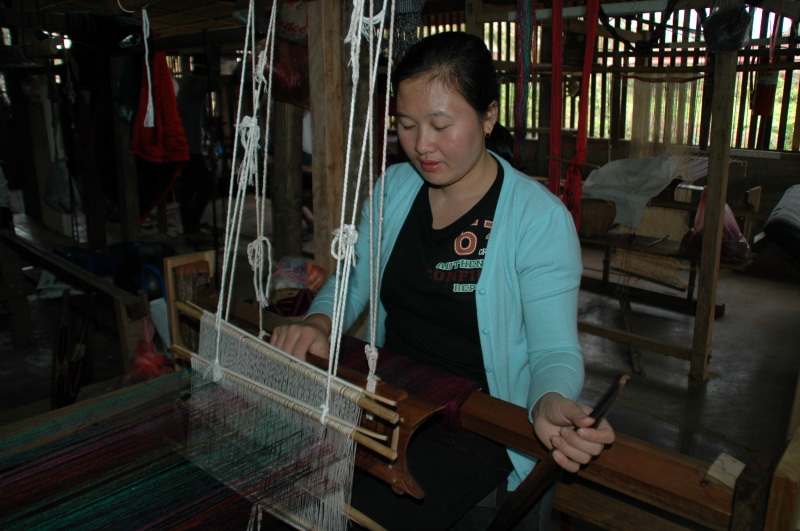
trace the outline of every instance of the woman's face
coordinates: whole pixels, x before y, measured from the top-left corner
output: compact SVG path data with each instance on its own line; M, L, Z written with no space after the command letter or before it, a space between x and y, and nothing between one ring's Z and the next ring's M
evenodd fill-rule
M497 105L493 105L484 116L480 116L460 94L437 79L425 75L403 80L398 86L397 105L398 137L404 151L425 180L433 186L446 187L456 183L469 182L486 176L480 174L481 166L489 155L485 147L485 136L492 131L497 118Z

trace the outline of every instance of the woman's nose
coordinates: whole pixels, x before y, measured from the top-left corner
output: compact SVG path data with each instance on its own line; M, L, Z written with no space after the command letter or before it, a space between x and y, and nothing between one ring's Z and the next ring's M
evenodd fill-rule
M421 128L418 132L415 141L415 149L417 153L422 154L432 151L433 147L433 143L429 132L424 129L426 128Z

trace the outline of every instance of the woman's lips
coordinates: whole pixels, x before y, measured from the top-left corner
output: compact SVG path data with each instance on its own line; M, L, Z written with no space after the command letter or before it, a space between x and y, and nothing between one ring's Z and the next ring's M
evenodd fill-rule
M426 161L418 160L420 166L423 171L430 172L435 170L440 166L440 162Z

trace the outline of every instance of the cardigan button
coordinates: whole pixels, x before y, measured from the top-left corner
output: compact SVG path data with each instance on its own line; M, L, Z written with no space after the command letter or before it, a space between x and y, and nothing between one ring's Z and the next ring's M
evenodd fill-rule
M488 328L484 328L481 330L482 334L487 335L489 334L489 330Z
M478 290L478 293L481 295L485 295L486 291L486 289L484 288L482 288Z

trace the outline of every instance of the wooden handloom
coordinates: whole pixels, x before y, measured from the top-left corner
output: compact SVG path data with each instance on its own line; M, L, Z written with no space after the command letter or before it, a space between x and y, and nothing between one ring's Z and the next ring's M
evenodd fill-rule
M565 476L556 491L555 507L562 512L606 529L757 529L764 520L764 497L771 475L770 462L754 461L745 468L733 490L707 480L705 475L712 464L618 433L616 442L597 459L577 474ZM104 401L116 401L118 409L106 409L102 416L86 416L78 423L69 424L70 414L91 410L101 399L84 402L0 429L0 441L7 441L26 433L35 434L25 446L5 445L6 451L0 453L0 463L25 449L33 449L113 421L137 405L139 388L147 387L155 390L154 396L180 403L180 375L185 371L179 371L176 378L162 378L102 397ZM477 392L470 395L459 411L462 426L523 452L539 457L545 456L546 451L533 434L524 409ZM399 435L384 445L398 454L382 449L367 449L359 456L357 464L385 480L399 492L414 494L414 482L402 465L403 447ZM768 519L785 522L792 512L786 500L798 491L794 472L782 472L773 482ZM384 385L378 391L393 396L401 410L399 430L410 430L436 412L439 406L422 403L417 405L423 413L405 420L406 410L402 406L414 404L403 392ZM237 321L248 322L258 309L240 302L234 310ZM179 317L188 330L197 308L186 302ZM197 275L198 256L170 258L193 265L191 277L208 279L208 275ZM191 289L199 301L213 301L213 292L196 285ZM397 429L391 422L382 421L387 434ZM795 459L788 454L797 450L796 444L791 446L782 462ZM273 324L285 318L269 317Z
M556 491L555 507L564 513L605 528L638 530L643 529L683 529L688 528L737 529L737 521L759 521L763 516L753 502L753 497L763 495L765 471L756 467L749 475L743 474L735 492L706 480L706 473L712 464L618 433L616 442L589 466L577 474L564 479ZM395 491L418 497L424 494L407 470L404 454L415 429L437 412L439 406L422 402L384 383L377 391L390 397L397 405L400 421L395 425L385 421L377 427L373 424L370 428L390 436L386 443L371 442L359 454L356 464L390 484ZM502 401L480 392L473 392L460 408L460 420L463 427L540 459L548 451L534 436L524 408ZM174 262L179 260L178 270L187 264L196 269L199 256L165 259L168 281L184 286L179 290L191 296L196 304L178 300L174 302L185 333L191 328L186 324L197 318L199 307L216 308L216 295L214 291L192 283L190 278L181 279ZM234 321L252 328L258 319L258 307L237 301L232 311ZM266 315L264 326L268 330L287 321L285 317ZM363 383L364 376L343 370L339 373L354 382ZM173 351L179 356L186 353L179 347Z

